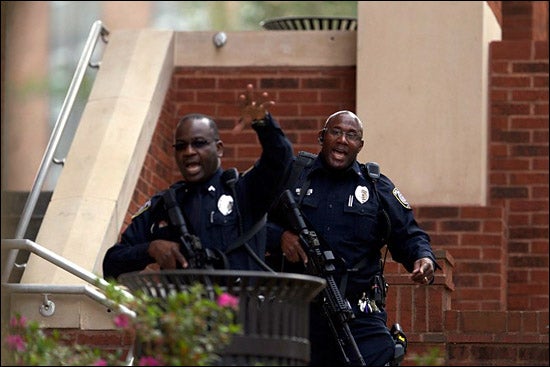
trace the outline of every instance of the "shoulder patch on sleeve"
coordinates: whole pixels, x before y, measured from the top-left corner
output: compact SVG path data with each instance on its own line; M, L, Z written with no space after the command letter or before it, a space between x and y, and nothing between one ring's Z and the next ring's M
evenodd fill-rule
M392 192L395 197L401 205L407 209L412 209L410 205L407 201L405 197L403 195L399 190L398 188L394 188Z
M139 210L133 215L132 215L131 219L133 219L135 218L147 210L151 207L151 200L149 200L144 204L143 204Z

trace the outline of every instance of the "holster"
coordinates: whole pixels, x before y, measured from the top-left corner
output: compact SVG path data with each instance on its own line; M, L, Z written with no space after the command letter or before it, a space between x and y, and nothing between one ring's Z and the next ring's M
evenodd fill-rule
M375 275L371 283L370 298L375 300L376 304L380 307L380 306L385 307L386 303L386 299L388 287L388 285L383 275L382 274L378 275Z
M360 299L366 296L369 300L374 300L379 308L385 307L388 285L383 275L378 273L377 275L373 276L369 284L366 285L363 289L357 288L346 292L346 298L352 303L356 303Z

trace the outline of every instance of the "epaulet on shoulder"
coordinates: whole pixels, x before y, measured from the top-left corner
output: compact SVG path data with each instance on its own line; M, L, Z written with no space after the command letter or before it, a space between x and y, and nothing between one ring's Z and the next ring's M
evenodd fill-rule
M186 184L185 181L181 180L173 184L167 188L159 191L152 195L149 200L140 207L136 213L131 216L132 220L143 213L148 210L154 209L164 201L160 200L166 191L171 190L177 191Z
M299 151L298 154L297 159L300 159L306 161L313 161L317 156L317 154L312 153L305 151Z

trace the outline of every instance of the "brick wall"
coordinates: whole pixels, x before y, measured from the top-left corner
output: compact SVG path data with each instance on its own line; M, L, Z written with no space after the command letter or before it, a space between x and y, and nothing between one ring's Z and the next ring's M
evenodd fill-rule
M501 1L502 16L502 20L501 24L503 28L502 37L503 40L538 40L548 41L548 7L549 5L547 1Z
M490 146L490 204L506 208L506 217L508 241L508 288L507 303L510 310L529 310L548 309L548 163L548 42L514 41L504 41L491 44L492 61L491 66L492 102Z

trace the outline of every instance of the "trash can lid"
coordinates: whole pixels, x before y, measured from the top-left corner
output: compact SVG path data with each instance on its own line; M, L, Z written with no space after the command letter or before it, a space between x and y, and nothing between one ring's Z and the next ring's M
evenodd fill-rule
M330 30L353 31L357 31L357 19L350 17L328 17L318 16L316 17L282 17L261 21L260 24L265 30Z
M283 297L290 294L300 297L302 301L309 302L326 287L326 280L319 277L293 273L274 273L259 271L220 270L204 269L180 269L178 270L165 270L144 273L140 272L125 273L119 276L119 282L133 291L140 290L152 296L163 297L172 292L185 290L190 284L199 283L206 285L216 285L227 291L235 293L245 291L253 294L266 292Z

